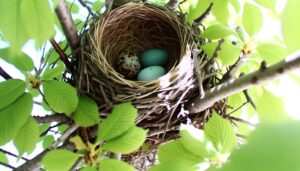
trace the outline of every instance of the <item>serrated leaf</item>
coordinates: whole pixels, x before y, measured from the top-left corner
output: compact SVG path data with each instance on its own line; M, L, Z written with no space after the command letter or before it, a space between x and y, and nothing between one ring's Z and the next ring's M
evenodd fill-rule
M274 124L266 123L261 123L257 128L248 138L248 143L240 148L240 149L233 152L230 158L230 162L226 164L220 169L218 171L280 171L299 171L300 169L299 161L300 155L300 147L299 149L300 140L299 136L294 136L299 133L300 129L300 125L299 121L291 121L287 122Z
M242 16L242 22L245 29L250 36L252 36L256 33L259 32L262 26L263 22L263 15L260 9L256 6L250 3L245 3L244 10Z
M277 0L255 0L256 2L263 6L273 10L275 11L276 7Z
M33 105L33 100L31 95L27 93L25 93L25 94L19 97L15 102L4 108L0 110L0 145L2 145L14 138L19 130L24 124L27 120L31 113Z
M64 114L69 115L76 110L78 103L78 98L77 93L75 88L66 83L60 82L55 80L51 80L42 83L43 87L44 95L46 100L54 111L61 113L66 113Z
M147 131L135 126L132 126L129 130L122 135L113 139L110 140L105 143L102 148L103 150L110 151L116 153L126 154L131 153L137 150L142 145L146 138Z
M0 162L7 164L8 164L8 160L6 155L2 152L0 152Z
M97 141L104 140L109 140L115 138L120 135L127 131L134 123L135 118L136 118L138 113L136 108L129 102L125 103L124 103L116 105L113 109L111 114L100 124L98 131L98 136Z
M0 14L1 18L0 23L0 29L3 34L3 37L9 41L11 46L11 50L17 54L20 50L21 48L29 37L27 33L24 28L24 23L26 22L22 19L22 15L20 11L20 3L23 1L17 0L11 0L9 1L0 1Z
M81 137L77 135L78 136L75 136L71 138L70 139L69 141L74 144L76 149L79 150L86 150L87 148L86 144L82 141Z
M93 3L92 8L93 10L98 11L104 6L105 0L97 0L97 1Z
M83 127L86 127L94 125L100 122L98 107L95 101L88 97L82 96L83 97L79 97L79 101L78 106L76 110L73 115L73 118L76 124Z
M42 143L43 149L47 149L48 148L53 144L55 140L53 136L54 135L48 135L44 137L43 138Z
M228 23L229 15L229 10L228 8L229 0L213 0L213 4L214 3L212 8L212 12L213 14L219 22L223 24L227 24Z
M167 164L171 165L175 163L182 162L186 164L187 165L192 166L202 161L203 160L201 157L194 155L185 149L183 145L180 141L176 140L175 140L163 145L158 149L158 153L157 153L160 164Z
M20 70L25 71L32 71L34 68L34 64L32 59L26 54L22 52L15 54L17 53L12 53L11 54L12 50L11 48L2 48L4 49L0 49L0 57L7 62L13 65Z
M269 64L273 64L278 62L284 58L286 55L287 57L287 52L285 48L279 45L271 43L262 43L257 46L256 49L265 61Z
M193 154L202 158L211 157L214 155L215 151L214 147L211 141L205 136L204 131L196 128L192 125L186 125L182 124L180 127L180 131L179 133L181 137L180 140L187 151L188 151Z
M14 144L18 150L19 154L19 156L21 156L26 152L29 154L34 150L39 140L39 132L38 125L35 120L31 117L29 117L25 124L24 124L18 132L14 140Z
M227 120L223 118L214 112L208 122L204 125L205 134L213 143L216 149L220 151L221 152L229 152L235 148L237 144L237 138L233 128L229 120Z
M286 112L284 108L284 102L282 98L275 95L265 90L261 96L257 99L257 104L256 102L257 108L257 112L261 122L281 122L286 120L287 118Z
M36 0L26 1L22 0L20 6L20 10L22 14L21 17L22 20L26 22L23 23L26 30L26 31L30 37L34 38L38 47L42 45L49 38L54 35L54 17L53 13L50 8L50 4L49 4L48 0Z
M221 25L213 25L211 26L210 26L205 30L204 31L201 35L201 37L202 37L213 40L215 39L219 39L224 38L232 34L234 34L234 31L232 30L228 27Z
M135 171L135 169L133 167L126 163L122 161L114 159L105 159L107 160L102 160L100 163L99 171Z
M70 169L79 157L82 155L74 153L67 150L54 150L52 151L51 151L44 156L41 163L43 164L45 169L48 171L65 171Z
M57 77L62 75L62 74L65 70L65 66L63 64L59 63L60 64L55 67L56 68L51 68L48 66L43 73L41 77L41 80L49 80Z
M25 82L21 80L13 79L9 79L11 80L4 81L0 83L0 110L14 102L14 101L22 95L24 94L26 86L26 82Z
M298 18L300 17L300 12L299 8L300 4L300 1L296 0L289 0L286 5L282 14L281 20L282 22L282 29L284 40L287 46L288 52L291 53L296 51L300 49L299 39L300 35L300 31L299 33L300 27L300 22L298 22Z

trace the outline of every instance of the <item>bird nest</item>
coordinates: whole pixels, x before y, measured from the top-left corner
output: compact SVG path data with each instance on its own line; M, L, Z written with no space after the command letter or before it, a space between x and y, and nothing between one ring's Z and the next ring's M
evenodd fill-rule
M139 113L136 123L140 126L149 130L148 141L152 144L158 144L164 140L173 139L177 136L176 132L181 122L186 122L187 118L198 118L200 123L204 121L195 115L187 117L188 111L185 110L185 103L192 97L198 94L198 84L192 52L193 49L197 49L201 43L198 37L200 30L196 27L190 26L186 21L184 15L169 8L137 3L128 3L112 10L104 16L101 16L84 35L81 42L82 47L76 70L77 74L76 83L78 90L81 94L91 96L99 105L102 113L108 113L114 104L131 101L134 106L138 109ZM152 48L160 48L166 50L169 55L169 60L166 66L167 73L158 79L151 81L138 81L125 78L122 74L118 73L117 66L118 55L125 52L139 55L146 50Z

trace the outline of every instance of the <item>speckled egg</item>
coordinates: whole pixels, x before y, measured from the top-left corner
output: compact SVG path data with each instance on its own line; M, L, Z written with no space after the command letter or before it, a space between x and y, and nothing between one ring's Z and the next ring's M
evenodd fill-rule
M121 53L118 57L117 64L118 72L127 78L134 78L139 71L141 66L139 62L138 56L129 54L127 53Z
M143 69L138 73L137 80L142 81L149 81L157 79L165 74L166 72L164 68L160 66L149 66L151 67L147 67Z
M143 67L154 66L162 66L166 64L167 64L168 60L168 54L165 50L157 48L153 48L155 49L150 49L144 52L141 56L140 60Z

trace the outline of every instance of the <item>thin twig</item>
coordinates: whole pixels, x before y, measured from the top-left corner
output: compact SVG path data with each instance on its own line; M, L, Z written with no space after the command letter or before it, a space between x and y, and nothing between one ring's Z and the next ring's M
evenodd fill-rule
M69 137L73 132L77 130L78 126L76 124L72 124L64 133L65 134L62 134L56 142L54 142L50 148L51 149L55 149Z
M89 14L93 16L94 18L95 15L90 7L84 2L82 1L84 0L78 0L80 4L88 10Z
M59 122L69 124L73 121L70 118L63 114L58 114L58 113L53 115L39 116L33 116L35 120L39 123L44 123L55 122Z
M14 170L16 168L10 165L0 161L0 165L2 165L6 167Z
M65 65L72 74L73 72L73 67L69 60L68 61L68 57L60 47L56 41L52 38L51 40L50 38L50 41L52 45L55 50L59 55L60 59L64 62Z
M0 152L2 152L11 156L16 157L14 158L18 158L20 157L10 152L0 148ZM30 160L26 158L24 158L26 157L22 157L20 158L26 161Z
M0 67L0 76L4 77L3 78L7 80L12 79L12 78L6 71L5 72L1 66Z
M213 4L214 3L210 3L210 4L203 14L201 16L194 20L194 21L198 26L202 24L203 20L208 16L212 8Z

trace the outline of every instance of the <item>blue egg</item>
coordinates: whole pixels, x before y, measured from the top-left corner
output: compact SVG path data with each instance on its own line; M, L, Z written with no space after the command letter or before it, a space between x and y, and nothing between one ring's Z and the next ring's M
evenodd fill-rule
M143 69L138 73L137 80L142 81L148 81L155 80L164 75L166 72L164 68L160 66L149 66L151 67L147 67Z
M141 56L140 61L143 67L154 66L162 66L166 64L167 64L168 60L168 53L164 50L156 48L152 49L150 49L144 52Z

